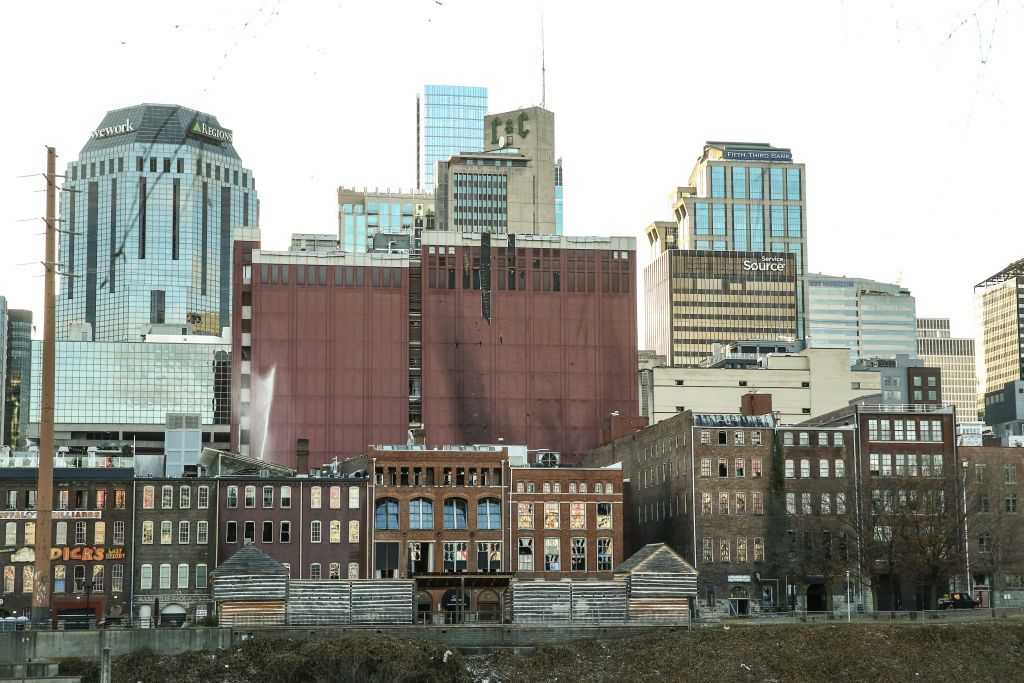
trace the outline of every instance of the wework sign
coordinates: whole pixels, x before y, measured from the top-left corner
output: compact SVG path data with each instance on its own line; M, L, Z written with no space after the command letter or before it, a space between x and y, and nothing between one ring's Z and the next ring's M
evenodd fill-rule
M135 132L135 127L131 122L130 118L126 118L124 122L100 128L91 132L92 138L99 139L123 134L131 132Z

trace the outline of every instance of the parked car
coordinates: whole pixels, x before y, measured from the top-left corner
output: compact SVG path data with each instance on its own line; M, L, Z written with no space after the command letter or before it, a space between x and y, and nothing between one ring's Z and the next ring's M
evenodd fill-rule
M938 600L938 609L972 609L980 606L980 600L974 598L970 595L965 593L955 593L943 597Z

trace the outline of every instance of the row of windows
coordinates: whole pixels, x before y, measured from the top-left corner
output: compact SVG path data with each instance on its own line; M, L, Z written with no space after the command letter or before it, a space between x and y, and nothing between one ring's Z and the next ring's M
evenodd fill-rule
M818 460L817 474L817 478L822 479L829 478L831 473L836 478L845 478L845 460L837 458L832 461L823 458ZM799 474L799 478L806 479L812 476L811 459L802 459L799 461L800 467ZM786 478L796 478L795 461L791 459L786 459L784 463L784 472ZM830 467L834 468L830 471Z
M747 538L743 537L738 537L734 540L728 537L721 537L717 539L707 537L702 539L703 561L708 563L717 561L722 562L746 562L751 561L748 551ZM754 537L752 562L765 562L764 538L760 537ZM735 555L732 554L735 547Z
M585 481L578 482L570 481L567 486L567 493L588 493L588 483ZM562 482L554 481L556 482L543 482L541 485L541 493L562 493ZM595 482L593 489L593 493L600 494L612 494L614 488L612 482ZM528 482L518 481L515 488L517 493L537 493L536 482Z
M738 492L732 493L723 491L717 493L718 505L718 514L725 515L733 514L742 516L748 512L747 502L748 498L748 492ZM764 515L763 493L755 491L749 494L751 503L750 512L755 515ZM705 491L701 496L701 515L714 515L713 494Z
M1017 467L1015 463L1007 463L1003 465L1003 484L1016 484L1017 480ZM987 463L975 463L975 478L978 483L986 482L987 468Z
M208 566L204 564L197 564L193 573L189 564L183 563L177 565L176 580L173 587L177 589L187 589L191 587L198 589L205 589L208 585ZM160 564L158 568L158 589L167 590L172 588L172 564ZM154 588L153 581L153 564L141 564L139 578L139 589L144 590L150 590Z
M82 489L72 491L66 488L56 490L56 510L85 510L90 509L90 491ZM6 510L35 509L37 496L36 490L24 490L13 489L3 492ZM109 492L105 489L97 489L92 494L94 509L100 510L108 508L109 503ZM125 489L114 489L114 509L125 509L127 493Z
M53 594L63 594L68 592L84 593L86 588L87 565L72 565L72 582L70 587L67 583L67 565L54 565L53 570ZM97 564L92 566L90 592L101 593L105 591L105 565ZM3 567L3 593L7 594L16 593L17 567L10 565ZM120 564L111 565L111 580L110 591L114 593L123 592L124 566ZM34 586L34 565L28 564L22 566L21 593L32 593Z
M535 559L535 539L531 537L520 537L518 546L517 569L522 572L544 571L555 572L563 572L561 539L557 538L543 538L543 557L541 562ZM587 571L587 538L570 538L570 555L567 571ZM613 567L613 538L597 538L596 571L611 571Z
M783 432L783 445L788 446L796 445L805 446L811 445L811 433L801 431L796 433L793 432ZM816 445L821 446L829 446L829 432L816 432ZM844 436L842 432L837 431L832 433L832 446L838 447L844 445ZM795 439L794 434L797 434Z
M408 521L409 529L434 529L434 502L427 498L416 498L409 502ZM448 498L443 503L443 529L468 529L468 501L460 498ZM382 498L375 503L375 528L381 530L396 530L400 528L399 501L393 498ZM477 501L476 529L502 529L501 523L500 502L495 498L484 498Z
M190 544L192 536L191 531L192 527L191 522L182 520L178 522L177 543L183 545ZM160 522L160 530L159 543L164 545L173 543L173 522L165 520ZM209 539L209 529L207 521L197 521L195 525L195 544L207 544ZM142 524L141 544L154 544L154 521L144 520Z
M743 458L736 458L732 460L733 468L733 475L737 478L744 478L748 472L746 464L748 462ZM752 458L750 462L749 476L756 479L762 477L762 458ZM702 457L700 464L700 477L710 477L713 475L712 466L712 459L708 457ZM730 461L728 458L719 458L717 462L717 477L730 477L729 471Z
M522 529L534 529L536 521L535 513L538 507L543 513L543 529L550 530L562 528L561 504L556 502L547 502L539 505L531 502L518 502L517 507L517 528ZM568 528L572 530L582 530L587 528L587 503L581 502L569 502ZM597 529L604 530L613 528L613 512L612 503L595 503L595 521Z
M846 514L846 501L844 492L836 492L834 495L826 492L819 495L818 514L825 515L835 514L839 515ZM802 492L800 496L799 514L810 515L815 513L811 492ZM786 513L792 515L798 514L796 493L788 492L786 496Z
M868 419L868 437L870 441L910 441L941 442L943 438L941 420Z
M290 543L292 539L292 523L288 521L279 521L275 535L275 522L262 520L260 542L266 544L277 542L282 543ZM342 522L338 520L331 520L327 523L328 533L328 543L342 543ZM255 521L244 521L242 528L242 540L243 544L255 543L257 539L256 532L257 526ZM310 525L309 542L318 544L323 542L323 522L319 520L311 520ZM237 521L227 521L225 528L225 542L233 544L239 541ZM348 525L348 543L358 543L360 534L360 524L358 520L349 520Z
M869 458L869 475L874 476L888 477L893 476L904 476L915 477L919 476L919 471L921 477L941 477L943 473L943 456L939 454L886 454L870 453Z
M1019 511L1018 501L1018 497L1016 493L1004 495L1003 500L1002 512L1014 514ZM984 492L978 494L975 501L975 511L979 513L990 513L990 509L989 494Z
M145 172L148 165L149 172L176 173L181 174L185 173L185 160L181 158L173 159L169 157L149 157L147 165L146 157L136 157L136 172ZM101 160L97 162L84 162L78 165L70 164L70 179L73 181L106 175L115 173L115 159ZM217 181L230 182L237 187L240 183L239 171L206 162L205 167L205 177L209 178L214 177ZM194 173L198 176L203 176L204 166L202 160L195 159ZM116 160L116 172L124 172L124 158L119 156ZM241 186L248 187L248 173L244 171L241 175Z
M762 167L755 166L751 167L736 165L731 167L731 179L732 197L739 199L763 199L766 192L764 181L768 180L767 193L770 199L796 201L801 199L801 181L799 168L770 167L766 178ZM726 198L726 166L710 166L712 198Z
M173 509L175 497L174 485L165 485L160 488L160 509ZM188 485L180 485L177 490L178 509L189 509L192 504L192 487ZM196 493L196 505L200 510L209 508L210 492L210 486L197 486ZM143 500L142 505L143 509L155 509L156 486L146 484L143 488Z
M262 509L273 509L275 504L275 486L262 486L260 493L260 501ZM328 504L330 509L342 509L342 486L328 486ZM323 505L323 486L316 485L309 487L309 497L310 509L321 509ZM283 509L290 509L292 505L292 486L284 485L279 487L276 493L279 500L279 507ZM257 487L253 485L247 485L242 491L244 498L243 503L245 508L257 508ZM240 487L236 486L228 486L226 492L226 508L238 508ZM360 504L360 486L348 486L348 509L358 509Z
M432 467L375 467L375 483L379 486L437 486L436 470ZM502 485L502 468L472 467L443 467L441 473L440 486L461 486L481 487Z
M738 430L733 432L733 445L741 446L746 444L746 432ZM703 446L712 444L711 430L705 429L700 431L700 442ZM729 444L728 432L724 430L717 431L717 442L720 446ZM753 431L751 434L750 445L754 446L758 446L762 445L762 435L760 431ZM679 385L684 380L677 380L675 384Z
M4 524L4 545L9 546L18 546L19 530L19 522L9 521ZM22 523L21 541L20 545L34 546L36 542L36 523L32 521ZM88 523L84 521L76 521L74 526L73 545L87 545L88 541ZM69 527L68 522L60 521L55 523L55 545L60 546L69 545L68 540ZM93 538L92 545L102 546L106 544L106 521L95 521L93 525ZM112 545L125 545L125 522L116 520L113 524Z
M871 491L872 513L892 513L898 510L900 513L935 514L945 511L945 491L938 489L920 491L912 489L885 490L876 489Z

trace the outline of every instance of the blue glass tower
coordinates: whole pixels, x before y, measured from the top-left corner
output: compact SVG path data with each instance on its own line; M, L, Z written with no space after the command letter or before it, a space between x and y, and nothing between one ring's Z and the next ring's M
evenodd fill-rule
M559 158L556 164L555 171L555 235L564 235L563 200L563 167L561 158Z
M108 112L76 159L68 165L61 200L60 268L62 275L57 307L58 339L68 339L75 323L88 323L94 341L135 341L153 325L189 326L194 333L218 335L230 322L232 231L239 226L258 224L258 202L251 170L244 168L233 146L233 134L210 115L174 105L144 104Z
M483 87L448 85L425 85L419 124L419 157L422 161L422 168L418 170L418 186L425 191L432 191L435 186L435 166L438 161L446 161L453 155L463 152L477 152L483 150L483 120L487 113L487 89Z

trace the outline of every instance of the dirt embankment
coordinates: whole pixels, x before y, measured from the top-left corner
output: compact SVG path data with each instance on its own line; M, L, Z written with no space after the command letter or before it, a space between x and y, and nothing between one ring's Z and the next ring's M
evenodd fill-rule
M532 656L507 653L465 658L452 648L423 641L376 636L293 640L260 638L225 651L188 653L163 658L144 651L114 659L113 683L249 683L393 683L469 683L474 680L495 683L602 683L686 681L772 681L783 683L838 681L881 683L1003 681L1024 680L1024 622L921 625L765 625L735 626L725 629L662 632L626 639L606 641L581 641L561 646L539 648ZM81 676L84 683L98 681L98 663L84 660L64 660L61 673Z

